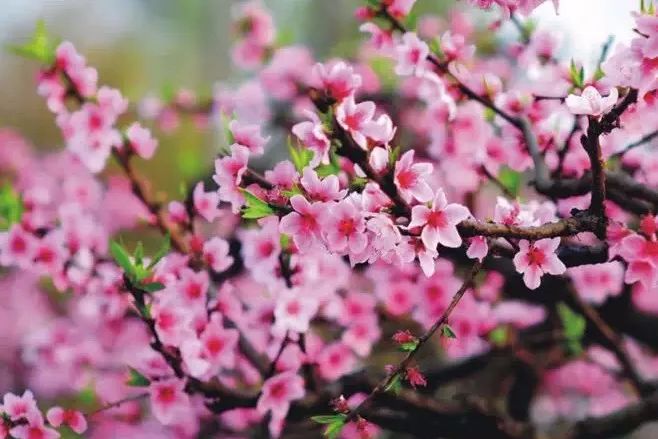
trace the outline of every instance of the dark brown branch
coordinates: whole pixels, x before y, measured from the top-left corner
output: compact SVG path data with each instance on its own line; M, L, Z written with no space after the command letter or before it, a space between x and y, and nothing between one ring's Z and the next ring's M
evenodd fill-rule
M573 430L569 436L569 439L599 439L619 437L623 436L631 432L641 425L647 422L658 420L658 392L638 402L618 411L604 417L590 418L580 422L574 426Z
M473 282L475 277L481 268L481 262L476 262L467 275L461 287L455 294L445 311L423 335L419 337L416 345L395 368L386 378L379 382L365 399L355 408L349 412L346 422L356 419L378 395L384 393L394 380L399 378L406 370L418 352L424 345L434 334L438 330L447 322L450 315Z
M641 396L645 396L652 392L652 387L645 384L623 344L623 340L601 317L594 307L585 302L576 291L570 288L571 300L575 303L590 325L594 327L603 338L607 347L614 353L622 367L625 374L632 384L636 392Z

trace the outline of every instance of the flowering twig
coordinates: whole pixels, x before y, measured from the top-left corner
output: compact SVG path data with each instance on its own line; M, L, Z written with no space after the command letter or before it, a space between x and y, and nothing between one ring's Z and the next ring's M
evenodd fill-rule
M450 315L466 292L471 287L475 277L481 268L481 262L476 262L472 267L458 291L454 295L451 301L445 311L423 335L419 337L415 346L405 357L388 375L388 376L377 384L366 398L356 407L347 414L346 422L356 419L372 400L385 391L391 384L395 380L404 372L411 363L417 353L424 345L440 328L446 324Z

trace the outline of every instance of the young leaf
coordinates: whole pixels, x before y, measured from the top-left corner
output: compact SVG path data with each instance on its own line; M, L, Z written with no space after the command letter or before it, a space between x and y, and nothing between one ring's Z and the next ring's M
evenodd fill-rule
M313 152L306 148L300 146L294 147L289 140L288 145L291 159L294 165L296 170L301 173L304 168L310 163L313 157Z
M20 197L9 184L0 187L0 232L9 229L14 224L20 222L23 211L23 204Z
M151 282L146 284L140 285L140 288L147 292L152 293L159 291L165 288L165 285L159 282Z
M493 344L497 346L503 346L506 344L509 337L508 328L504 325L496 328L491 331L488 335L489 341Z
M36 25L35 30L30 40L23 45L13 46L9 46L9 50L15 54L26 58L36 60L44 64L49 65L54 62L57 43L48 34L44 20L39 20Z
M156 253L153 257L147 268L150 270L165 256L169 253L171 246L171 242L170 235L168 232L165 236L163 241L160 247Z
M557 307L558 314L562 323L565 337L567 341L567 347L572 354L577 355L582 351L582 347L581 340L585 332L586 326L586 321L584 317L573 311L565 304L561 302Z
M312 420L317 423L322 424L330 424L337 421L344 420L347 416L343 414L334 414L332 415L324 415L312 416L311 419Z
M329 439L337 439L341 431L345 424L344 420L339 420L329 424L325 430L324 435Z
M507 167L503 167L499 173L498 178L501 183L509 192L515 196L517 196L519 192L521 185L521 173L514 171Z
M129 254L122 245L115 241L110 242L110 252L115 261L129 276L134 276L135 270Z
M241 189L242 192L245 198L245 206L242 211L242 217L246 219L257 219L265 217L274 214L274 210L270 206L269 204L255 196L247 190Z
M416 349L418 345L418 340L415 340L407 342L401 344L400 346L400 350L407 352L412 351Z
M143 245L141 241L138 241L138 242L135 249L134 258L134 262L136 266L142 266L143 264L144 250Z
M129 370L129 377L126 383L128 386L135 387L146 387L150 385L150 380L135 369L131 367Z
M402 387L402 384L400 374L396 374L394 378L392 380L385 388L385 392L391 392L395 394L399 393Z
M448 324L444 324L441 328L441 336L444 337L448 338L455 339L457 338L456 334L453 330Z

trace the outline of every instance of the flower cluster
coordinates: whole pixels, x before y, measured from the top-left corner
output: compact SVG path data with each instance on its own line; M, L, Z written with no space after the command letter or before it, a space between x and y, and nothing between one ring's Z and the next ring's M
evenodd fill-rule
M326 426L326 434L344 438L375 438L385 429L405 429L398 419L419 419L418 425L445 423L458 436L499 437L502 427L513 422L548 434L557 422L575 438L592 416L624 417L622 409L652 402L657 363L654 316L658 313L658 236L656 159L649 125L658 118L655 102L656 14L648 10L636 15L637 35L630 48L622 46L591 75L558 60L558 44L552 33L520 23L521 42L478 51L478 25L465 12L454 12L448 23L430 14L410 20L415 0L371 0L355 13L367 38L354 58L317 61L306 47L278 45L273 19L260 1L235 5L233 61L250 75L241 85L218 84L207 103L190 90L142 100L135 113L144 120L129 121L128 103L119 90L97 84L97 73L68 41L51 47L44 33L20 53L38 53L43 65L37 87L61 130L66 149L53 153L37 153L16 132L0 130L0 207L0 342L0 362L22 370L0 380L7 387L27 386L46 401L86 401L91 410L90 437L196 437L214 433L241 436L266 427L272 437L284 436L308 418ZM152 160L159 148L155 133L174 131L182 114L191 114L201 130L211 122L223 131L219 153L205 178L190 183L184 196L164 202L137 170L133 160ZM62 426L82 435L88 427L81 411L54 405L43 416L29 390L20 396L7 393L0 407L0 438L58 438ZM485 405L455 398L455 421L430 399L437 386L478 371L514 387L504 398L494 391ZM545 1L470 0L484 10L496 5L517 22ZM287 138L289 159L274 160L279 144ZM101 173L112 158L122 175ZM416 353L433 347L444 355L423 356ZM488 419L470 424L466 434L462 419ZM418 29L406 29L406 21L418 21ZM519 406L530 413L505 413ZM384 378L374 386L371 371ZM398 360L386 348L403 351ZM333 414L317 414L320 404Z

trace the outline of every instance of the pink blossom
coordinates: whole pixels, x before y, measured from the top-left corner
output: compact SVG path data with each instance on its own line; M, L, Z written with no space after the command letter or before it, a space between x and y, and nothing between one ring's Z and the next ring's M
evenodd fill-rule
M409 383L414 389L419 386L424 387L427 385L427 381L423 374L422 374L417 366L407 367L405 371L405 376Z
M348 373L354 368L356 360L354 355L347 345L341 342L336 342L324 347L316 358L319 374L325 379L331 381L335 380Z
M157 140L153 138L150 131L146 128L142 127L139 123L135 122L129 126L129 128L125 131L131 148L143 159L151 159L153 156L158 145Z
M396 54L397 64L395 70L396 74L403 76L410 75L415 75L419 76L424 72L425 68L426 59L429 54L429 49L426 43L419 39L415 33L411 32L407 32L402 36L402 40L396 47Z
M8 266L15 265L23 268L27 268L31 264L34 253L36 249L37 242L33 235L24 230L19 224L14 224L8 232L0 232L0 265Z
M290 204L294 210L281 219L279 227L281 232L290 235L298 248L303 252L309 250L320 242L320 233L321 231L320 222L326 210L324 203L320 202L309 203L302 195L294 195L290 200Z
M62 436L56 430L49 428L44 425L43 418L40 413L38 415L29 419L29 423L26 425L17 425L9 430L10 437L17 439L58 439Z
M565 102L570 111L574 114L581 115L599 116L607 112L616 104L618 97L617 89L614 86L607 97L603 98L601 96L597 89L591 86L587 86L583 91L580 97L572 94L567 97Z
M182 356L192 376L199 378L211 376L219 372L220 368L234 368L236 359L236 349L239 335L236 329L226 329L222 326L220 314L213 314L210 321L201 333L198 339L194 338L190 338L183 342L181 349Z
M382 3L386 6L387 11L393 16L399 19L406 17L408 15L416 1L417 0L387 0Z
M248 148L252 155L263 155L265 144L269 141L270 137L263 137L260 132L260 126L255 124L245 124L241 123L236 120L232 120L229 125L229 128L233 136L233 139L235 143L242 145Z
M233 264L234 258L229 255L229 245L227 241L218 237L214 237L204 243L203 248L203 258L205 263L218 273L226 270Z
M422 227L421 238L426 248L436 248L439 244L449 247L460 247L462 240L458 233L456 226L462 221L469 217L470 213L467 208L461 205L453 203L449 204L442 189L438 189L434 198L431 208L421 205L414 206L412 209L412 217L408 228Z
M321 163L329 164L329 156L330 142L324 131L324 128L315 113L309 112L307 114L311 120L298 123L292 127L292 132L300 141L305 147L313 151L314 156L308 166L314 167Z
M491 311L497 323L504 324L510 324L522 329L540 323L546 319L546 313L543 307L528 304L524 302L511 300L506 300L495 305Z
M403 196L407 199L414 198L421 202L427 202L431 200L434 195L432 190L427 181L433 170L433 166L429 163L414 163L414 150L410 150L403 154L401 158L396 162L394 176L396 186Z
M249 156L249 150L245 147L234 143L231 147L231 155L226 157L215 160L215 174L212 179L219 185L218 194L220 200L229 202L232 206L233 212L236 214L244 203L244 198L240 192L238 186L241 183L243 174L246 173Z
M276 301L276 306L274 311L275 321L275 326L282 331L292 331L300 333L305 333L309 328L310 320L316 315L318 308L318 301L314 298L304 294L298 288L282 291Z
M49 409L47 413L47 421L54 427L58 427L63 424L68 425L75 433L81 434L85 432L87 428L87 422L84 416L80 411L63 408L56 406Z
M328 214L323 222L323 232L325 235L328 246L331 251L340 252L346 251L356 254L362 252L365 248L368 242L365 232L366 225L365 220L354 203L349 200L345 200L335 204L327 209Z
M341 337L342 342L351 348L358 356L365 357L370 354L374 343L379 339L381 332L377 318L371 315L370 317L353 322L348 327Z
M362 132L367 138L369 144L380 145L386 145L393 140L397 129L393 125L391 118L386 114L380 114L377 118L373 118L362 126Z
M177 422L190 411L190 403L189 396L184 392L185 382L174 378L164 380L152 381L149 387L149 391L152 411L157 420L165 425L170 425Z
M543 239L532 243L526 240L519 241L519 251L514 258L514 264L517 272L524 274L523 278L526 285L529 289L536 289L540 284L541 277L545 274L559 275L566 271L566 267L558 258L555 252L560 243L560 238L554 238L550 239Z
M586 300L597 305L601 304L609 297L613 297L619 295L622 291L624 276L624 268L620 262L615 261L602 264L585 265L577 267L570 268L568 272L573 281L577 291Z
M167 209L169 217L172 221L176 223L183 224L190 220L185 205L179 201L172 201L168 204Z
M199 182L195 187L193 194L194 207L197 213L201 215L207 222L213 222L221 213L218 208L220 195L214 192L204 192L203 182Z
M201 305L205 304L206 297L209 286L209 278L208 273L204 271L196 272L186 268L180 272L180 280L177 287L183 297L188 303Z
M305 394L303 378L292 372L284 372L267 379L263 385L262 391L256 406L259 413L265 414L269 411L278 416L282 417L286 415L289 409L291 402L302 398Z
M310 199L323 202L340 200L344 198L348 190L340 190L340 183L338 177L335 175L330 175L321 180L320 179L315 171L310 166L303 169L303 175L299 181Z
M374 47L380 50L386 50L392 48L393 42L391 32L384 30L374 23L370 22L367 22L362 24L359 28L360 31L370 33L371 37L370 42Z
M26 389L22 396L18 396L11 393L6 393L3 398L2 411L7 414L12 421L17 421L24 418L28 418L30 419L41 416L41 414L31 391Z
M319 88L324 90L337 101L341 101L354 93L357 88L361 86L362 80L361 76L355 74L352 67L341 61L328 65L319 63L314 66L312 70L313 77Z
M466 253L469 258L474 259L478 259L481 263L488 253L488 245L486 237L480 236L476 236L470 240L470 244Z
M620 244L619 253L629 264L625 274L625 283L641 282L648 287L652 286L658 274L658 242L653 239L649 240L637 234L633 234L623 238Z
M291 189L298 180L299 176L293 164L287 160L277 163L272 170L265 171L265 176L268 181L277 186L279 186L285 189Z
M358 145L363 148L367 148L367 141L365 136L362 132L365 125L373 118L375 110L375 104L370 101L363 102L356 104L352 94L341 102L336 108L336 119L341 126L349 132Z

